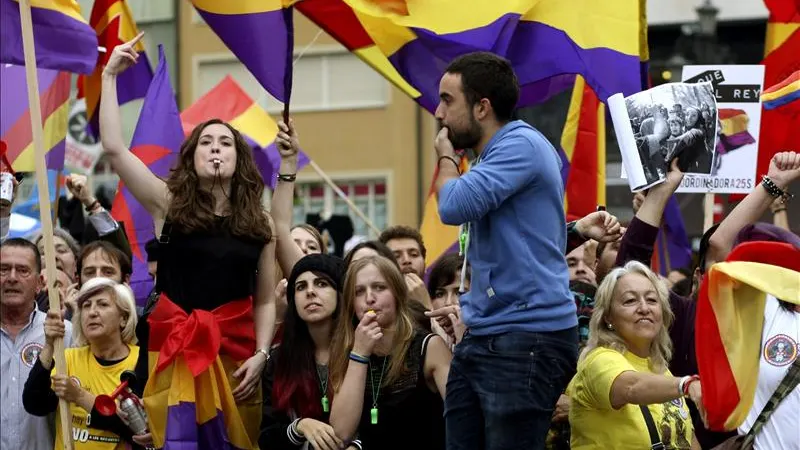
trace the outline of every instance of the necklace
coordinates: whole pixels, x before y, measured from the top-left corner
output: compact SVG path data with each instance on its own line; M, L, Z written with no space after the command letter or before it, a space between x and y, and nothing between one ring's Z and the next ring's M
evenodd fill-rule
M376 388L374 381L374 377L373 368L371 362L369 364L370 376L371 390L373 403L372 407L370 411L371 419L371 424L376 425L378 422L378 400L383 377L385 373L386 364L389 357L383 357L383 365L380 374L379 380Z
M328 379L328 371L326 366L317 365L316 368L319 385L321 394L322 394L321 401L323 412L327 413L330 411L329 400L327 395ZM321 372L319 367L325 367L325 369Z

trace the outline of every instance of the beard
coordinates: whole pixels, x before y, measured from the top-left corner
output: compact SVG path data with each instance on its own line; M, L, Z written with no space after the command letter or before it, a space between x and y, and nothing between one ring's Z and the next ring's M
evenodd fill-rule
M469 118L469 124L463 129L457 129L440 121L439 124L439 128L448 127L448 137L452 144L455 150L459 150L474 149L478 144L483 136L482 130L479 124L475 119L474 115L470 113Z
M401 273L405 275L406 274L414 274L423 278L425 274L422 274L422 275L417 272L413 266L408 266L401 268Z

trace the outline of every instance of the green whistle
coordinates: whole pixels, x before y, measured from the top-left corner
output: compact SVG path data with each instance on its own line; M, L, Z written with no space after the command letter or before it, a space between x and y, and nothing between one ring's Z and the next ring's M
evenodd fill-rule
M371 425L372 423L374 425L378 423L378 408L371 408L370 414L371 412Z
M463 255L466 250L467 233L466 232L462 232L459 236L459 246L460 254L462 254Z
M327 413L328 411L329 413L329 401L327 397L328 396L323 396L321 400L323 411Z

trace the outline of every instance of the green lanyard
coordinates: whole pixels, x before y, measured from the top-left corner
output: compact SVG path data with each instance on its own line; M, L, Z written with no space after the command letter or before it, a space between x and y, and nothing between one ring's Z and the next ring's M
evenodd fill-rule
M465 257L469 244L470 223L468 222L461 225L459 229L459 235L458 239L459 247L459 256ZM470 169L475 166L480 162L480 157L474 161L474 162L470 164Z
M469 245L469 223L460 226L459 236L458 241L459 239L459 256L463 256L465 255Z
M388 357L384 357L383 365L377 386L375 386L373 373L373 369L371 363L369 363L371 391L373 403L372 407L370 411L371 419L371 424L375 426L378 422L378 400L383 377L385 373L386 364Z
M327 373L323 378L318 365L316 368L320 389L321 395L322 393L321 401L323 412L328 413L330 410L329 400L327 395L328 379Z

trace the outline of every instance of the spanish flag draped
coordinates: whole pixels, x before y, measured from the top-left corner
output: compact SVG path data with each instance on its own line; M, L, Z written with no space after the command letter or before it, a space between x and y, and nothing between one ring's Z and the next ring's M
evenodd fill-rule
M764 314L766 299L768 294L784 301L800 305L800 249L790 244L758 241L741 244L734 249L725 262L713 265L704 279L698 298L696 321L696 351L703 392L703 402L706 409L709 428L713 430L734 430L744 421L752 407L758 378Z
M148 319L150 330L148 353L150 373L143 397L155 446L166 449L227 450L256 450L262 412L260 382L255 395L237 405L230 391L239 384L232 375L241 364L255 352L255 338L252 297L226 303L212 311L194 310L189 314L162 294Z

